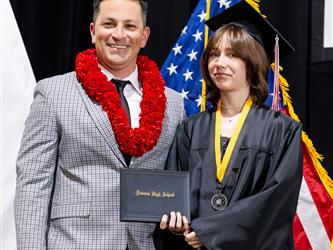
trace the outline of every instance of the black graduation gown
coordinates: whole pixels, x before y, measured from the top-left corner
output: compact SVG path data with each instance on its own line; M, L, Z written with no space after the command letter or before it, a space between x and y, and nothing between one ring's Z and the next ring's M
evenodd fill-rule
M215 118L216 112L208 111L196 115L186 120L180 125L168 158L167 169L173 170L190 171L191 187L191 226L205 245L204 249L242 250L277 249L293 249L292 228L293 219L295 214L302 176L301 124L280 112L275 112L266 107L258 107L253 105L243 125L228 165L222 184L222 191L228 198L228 206L221 211L215 211L211 206L211 198L217 190L214 140ZM162 230L164 249L188 249L187 243L183 242L183 236L175 236Z

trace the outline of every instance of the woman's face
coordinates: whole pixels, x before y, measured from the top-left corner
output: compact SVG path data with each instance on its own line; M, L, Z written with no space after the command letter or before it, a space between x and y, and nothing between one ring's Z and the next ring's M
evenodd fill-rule
M230 45L227 34L224 34L223 36L212 50L209 56L208 65L208 71L210 76L217 88L221 90L222 93L240 91L249 91L250 87L249 83L246 76L246 63L240 58L235 56L235 54Z

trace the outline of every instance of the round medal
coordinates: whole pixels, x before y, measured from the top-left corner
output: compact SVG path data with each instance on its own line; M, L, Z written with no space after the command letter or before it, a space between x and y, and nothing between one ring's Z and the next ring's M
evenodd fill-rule
M227 198L224 194L220 193L216 193L211 199L211 204L212 206L215 210L220 211L222 210L227 206L228 202Z

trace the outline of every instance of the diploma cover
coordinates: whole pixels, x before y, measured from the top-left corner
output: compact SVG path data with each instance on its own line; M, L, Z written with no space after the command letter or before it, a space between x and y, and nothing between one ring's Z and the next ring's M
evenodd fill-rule
M120 171L120 221L127 221L150 222L160 222L162 215L167 214L168 216L171 211L180 212L190 221L190 189L189 172L163 170L155 169L140 169L122 168Z

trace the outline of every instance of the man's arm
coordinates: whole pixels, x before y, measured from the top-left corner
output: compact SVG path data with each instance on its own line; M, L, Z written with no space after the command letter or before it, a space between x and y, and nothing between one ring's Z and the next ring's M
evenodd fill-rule
M25 128L17 161L17 180L15 200L15 214L17 245L17 249L46 249L48 221L50 206L50 202L54 179L54 175L57 163L59 138L57 130L57 125L54 113L52 107L52 100L48 96L47 86L46 82L39 82L35 90L34 100L28 117L25 124Z

